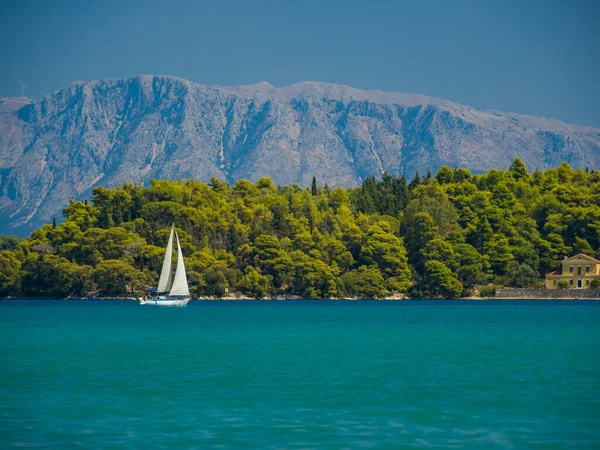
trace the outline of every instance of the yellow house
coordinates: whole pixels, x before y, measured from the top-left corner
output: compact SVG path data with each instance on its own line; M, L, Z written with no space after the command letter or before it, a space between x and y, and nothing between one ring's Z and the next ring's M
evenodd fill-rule
M561 263L562 267L546 275L546 288L551 289L558 287L558 283L563 280L569 284L569 288L579 289L590 288L592 280L600 280L600 261L586 254L581 253L570 257L566 257Z

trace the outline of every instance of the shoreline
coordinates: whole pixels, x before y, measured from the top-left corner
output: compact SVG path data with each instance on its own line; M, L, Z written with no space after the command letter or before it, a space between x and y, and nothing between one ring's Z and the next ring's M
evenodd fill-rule
M200 298L194 298L189 301L233 302L238 301L242 302L253 301L269 302L288 301L303 301L301 302L326 301L336 302L343 301L393 302L404 301L427 301L446 302L467 301L471 302L482 301L542 301L600 301L600 298L518 298L476 297L469 297L452 299L434 298L399 298L395 297L375 299L361 298L331 298L313 299L291 298L264 298L260 299L240 297L234 298L235 297L215 298L204 297ZM21 301L116 301L139 302L139 298L129 297L93 297L71 298L43 298L21 297L9 298L11 297L0 297L0 302Z

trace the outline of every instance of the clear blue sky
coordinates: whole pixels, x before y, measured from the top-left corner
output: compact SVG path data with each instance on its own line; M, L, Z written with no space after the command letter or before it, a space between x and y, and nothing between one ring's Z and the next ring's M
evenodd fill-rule
M19 96L19 78L30 86L25 94L37 99L73 81L150 74L169 74L210 85L248 84L264 81L280 86L307 80L348 84L358 88L420 93L478 107L558 118L567 122L600 126L600 1L526 1L352 1L287 1L215 0L210 2L173 0L117 1L41 1L4 1L0 7L0 96Z

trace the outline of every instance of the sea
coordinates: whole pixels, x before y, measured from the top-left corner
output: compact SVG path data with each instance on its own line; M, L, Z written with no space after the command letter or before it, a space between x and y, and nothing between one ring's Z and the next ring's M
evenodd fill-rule
M186 308L143 307L132 301L27 301L0 301L0 448L100 449L104 448L219 449L600 449L600 301L192 301Z

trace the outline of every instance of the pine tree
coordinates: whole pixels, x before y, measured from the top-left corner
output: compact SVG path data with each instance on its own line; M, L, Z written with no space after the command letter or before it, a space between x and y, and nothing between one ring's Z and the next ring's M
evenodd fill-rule
M408 202L409 194L409 188L408 190L406 179L403 174L395 183L394 188L394 192L397 197L398 201L398 209L395 214L396 215L400 213L404 209Z
M410 191L411 191L419 185L421 184L421 179L418 171L416 171L413 180L409 183L408 187Z
M517 156L513 161L510 167L509 171L516 180L528 179L529 175L528 171L523 161Z

